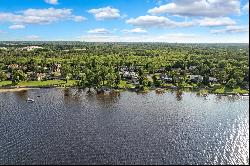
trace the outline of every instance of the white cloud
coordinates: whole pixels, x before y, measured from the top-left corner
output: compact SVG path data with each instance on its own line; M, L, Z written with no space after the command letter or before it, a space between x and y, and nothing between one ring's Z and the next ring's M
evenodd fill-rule
M86 18L82 16L74 16L73 19L75 22L81 22L85 20L86 20Z
M146 27L186 27L193 26L194 24L194 22L179 22L173 21L165 17L161 16L155 16L145 15L147 16L142 16L135 18L130 19L126 21L129 24L131 24L135 26Z
M205 18L198 20L196 20L200 26L205 26L209 27L216 26L228 26L235 25L236 23L235 21L228 17L224 17L212 18L205 17Z
M17 13L19 14L9 13L0 13L0 22L10 22L16 24L46 24L58 21L66 20L81 21L85 19L84 17L80 16L76 16L72 14L72 9L61 9L49 8L47 9L29 9L19 12Z
M248 2L243 6L243 10L247 12L249 12L249 2Z
M96 28L98 29L93 29L88 31L89 34L109 34L110 32L110 31L104 28Z
M227 26L226 28L222 29L211 30L211 33L238 33L249 32L249 26Z
M58 0L45 0L45 2L49 4L56 5L58 4Z
M131 30L126 29L122 30L122 32L129 33L147 33L147 31L143 29L139 28L134 28L136 29L129 29Z
M36 35L31 35L24 37L28 40L36 40L40 39L40 37Z
M120 12L118 9L112 8L108 6L108 7L101 8L97 9L92 9L88 11L90 13L94 15L97 20L112 19L116 19L121 17Z
M130 19L126 21L127 23L135 26L144 27L157 27L166 28L171 27L169 28L177 27L181 27L200 26L212 27L219 26L231 26L236 24L236 22L230 18L228 17L222 17L212 18L206 17L202 19L196 19L192 21L187 21L179 22L171 20L166 17L162 16L153 16L148 15L144 16L138 16L140 17Z
M121 40L122 40L120 36L110 35L96 35L92 34L94 35L86 35L78 37L76 38L79 40L89 42L121 42Z
M26 27L23 25L13 25L9 26L9 29L24 29Z
M234 14L240 14L240 0L174 0L170 3L168 3L164 5L148 10L148 13L153 14L168 14L184 16L195 16L216 17L220 17L229 15Z

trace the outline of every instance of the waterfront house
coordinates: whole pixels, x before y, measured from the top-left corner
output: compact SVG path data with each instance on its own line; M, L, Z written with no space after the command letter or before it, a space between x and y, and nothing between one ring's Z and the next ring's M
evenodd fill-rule
M209 77L209 82L216 83L214 82L218 82L217 78L213 77Z
M131 81L134 85L140 85L139 80L136 78L132 78Z
M202 82L204 78L203 76L199 75L189 75L189 79L194 82Z
M189 69L191 71L197 68L197 66L190 66Z
M172 82L174 80L172 78L165 74L161 74L160 77L160 79L164 82Z
M12 74L9 72L6 73L7 80L11 80L12 78Z
M40 81L45 79L46 77L46 73L36 73L36 80Z
M52 67L52 72L55 72L60 73L61 64L53 64Z
M12 69L12 70L20 68L19 67L19 65L17 64L10 64L9 66L8 64L8 69Z
M166 67L162 67L160 68L155 71L157 73L161 73L166 71Z
M122 73L123 77L129 79L134 78L138 78L138 74L134 72L132 72L126 71Z

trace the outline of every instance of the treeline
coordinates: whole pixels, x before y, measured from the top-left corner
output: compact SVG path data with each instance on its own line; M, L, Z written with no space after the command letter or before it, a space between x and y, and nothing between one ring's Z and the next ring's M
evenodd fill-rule
M211 86L207 78L213 77L218 79L218 84L224 85L233 88L238 87L249 88L249 49L248 45L242 44L223 45L213 44L177 44L155 43L95 43L73 42L21 42L1 42L0 53L0 81L7 80L6 73L12 73L12 79L25 80L27 72L46 73L55 64L61 64L60 71L61 78L66 80L71 79L78 80L79 86L88 87L100 87L102 86L117 87L123 78L123 75L120 70L123 67L136 67L136 70L132 70L138 74L137 79L141 86L152 86L160 84L156 78L156 73L163 73L169 75L172 79L174 85L183 85L189 83L187 75L200 75L204 77L203 81L199 85ZM22 47L31 46L41 46L43 49L35 49L31 51L25 50L21 50ZM8 67L13 64L18 64L19 68L14 68ZM147 75L153 75L152 80L148 79ZM188 69L192 66L196 66L193 70Z

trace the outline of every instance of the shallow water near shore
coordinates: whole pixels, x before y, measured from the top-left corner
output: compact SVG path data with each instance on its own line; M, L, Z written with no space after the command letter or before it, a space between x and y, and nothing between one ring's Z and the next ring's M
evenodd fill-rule
M218 96L210 94L206 97L197 96L194 92L169 92L157 94L153 91L148 93L118 92L109 94L87 95L83 90L73 89L54 89L36 89L13 92L0 93L0 164L184 164L249 164L249 97L237 96ZM35 103L27 103L27 98L35 99Z

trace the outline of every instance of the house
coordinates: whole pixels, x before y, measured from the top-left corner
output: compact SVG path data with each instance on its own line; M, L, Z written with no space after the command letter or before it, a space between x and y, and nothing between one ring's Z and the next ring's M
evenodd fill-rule
M199 75L189 75L190 80L194 82L202 82L204 78L203 76Z
M128 67L126 66L124 67L119 67L119 71L122 72L129 71Z
M179 68L172 68L173 71L181 71L183 69Z
M17 64L10 64L9 66L8 64L8 69L13 69L11 70L18 69L19 65Z
M53 64L52 67L52 72L55 72L60 73L61 64Z
M197 66L190 66L189 69L191 71L197 68Z
M134 85L140 85L140 84L137 78L132 78L131 81Z
M7 80L11 80L12 78L12 74L9 72L6 73Z
M44 47L34 46L26 46L28 47L24 47L19 50L22 50L33 51L33 50L38 49L42 49Z
M40 81L45 79L46 77L46 73L36 73L36 80Z
M34 72L27 72L27 76L28 80L35 80L35 76Z
M122 72L124 73L122 74L124 78L128 78L129 79L134 78L138 78L138 74L134 72L124 71L126 72Z
M217 78L211 77L209 77L209 82L218 82Z
M157 73L161 73L166 71L166 68L164 67L162 67L156 70Z
M160 77L161 80L165 82L172 82L174 80L172 78L165 74L161 74Z

